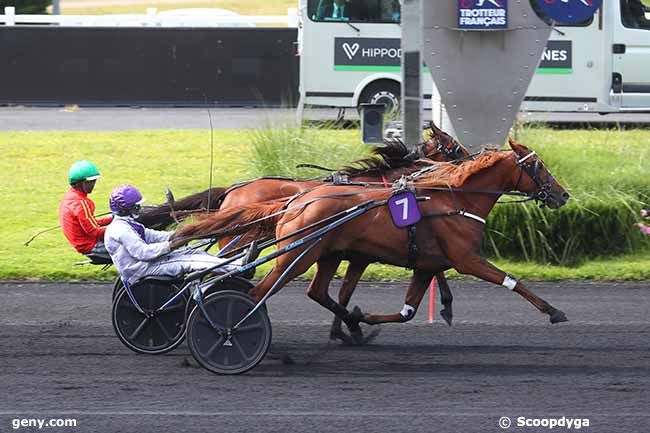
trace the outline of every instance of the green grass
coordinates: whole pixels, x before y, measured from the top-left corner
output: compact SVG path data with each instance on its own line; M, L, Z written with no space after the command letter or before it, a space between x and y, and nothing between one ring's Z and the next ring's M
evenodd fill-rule
M147 8L156 8L160 11L176 9L199 8L215 8L231 10L242 15L286 15L288 8L296 8L299 3L295 0L273 0L269 1L259 0L247 0L243 1L233 0L194 0L187 2L157 2L154 0L145 4L121 5L112 5L110 0L104 5L97 6L95 0L90 0L93 2L93 6L84 7L84 0L75 0L67 5L63 0L61 4L61 13L71 15L91 15L114 14L145 14Z
M22 245L34 232L58 224L57 210L59 201L66 188L66 170L74 160L85 158L95 161L104 175L92 196L100 213L107 210L106 198L113 187L125 182L136 183L150 203L164 202L164 188L172 187L177 197L206 188L208 183L210 132L202 130L188 131L158 130L121 132L0 132L0 147L3 157L0 163L0 207L3 213L0 234L1 279L82 279L111 278L113 274L103 272L96 266L74 267L73 263L82 259L67 243L59 230L41 236L29 248ZM640 196L649 196L650 136L646 131L560 131L527 127L517 137L539 152L562 184L569 186L576 202L607 202L616 194L626 194L637 199L629 214L631 219L641 205ZM336 166L366 154L366 148L358 144L359 130L307 130L300 133L288 129L272 131L215 131L215 150L214 185L227 185L265 173L309 176L320 172L294 171L295 162L307 162ZM645 242L620 256L576 261L569 266L549 266L543 261L532 262L509 257L495 261L501 266L518 277L552 279L571 278L626 279L650 279L650 249ZM376 265L368 273L369 277L381 279L403 278L409 274L404 269ZM528 222L537 226L543 226L539 218L553 219L556 211L543 210ZM613 225L604 227L612 233L619 231L629 237L638 236L633 228ZM284 144L279 149L280 158L269 158L268 141ZM591 226L600 219L593 216ZM504 229L505 234L511 235L513 231ZM625 208L622 203L613 208Z

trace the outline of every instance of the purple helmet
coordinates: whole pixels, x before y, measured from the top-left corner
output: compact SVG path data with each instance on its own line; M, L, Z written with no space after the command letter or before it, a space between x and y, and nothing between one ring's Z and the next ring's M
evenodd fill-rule
M113 190L110 195L109 204L111 211L118 213L128 211L134 208L145 200L138 189L131 185L126 184L118 187Z

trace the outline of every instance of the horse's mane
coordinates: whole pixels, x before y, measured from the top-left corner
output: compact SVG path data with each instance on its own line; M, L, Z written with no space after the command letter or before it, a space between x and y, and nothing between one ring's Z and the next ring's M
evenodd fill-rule
M384 139L384 146L376 146L372 148L372 156L355 161L351 164L340 168L337 172L351 177L365 175L380 175L391 169L401 168L411 166L414 158L408 158L411 151L400 139L396 138Z
M459 188L472 176L478 173L484 169L492 166L510 156L512 151L484 150L476 159L464 161L460 164L446 163L439 163L438 167L436 170L418 177L415 181L416 186L423 187L446 187Z

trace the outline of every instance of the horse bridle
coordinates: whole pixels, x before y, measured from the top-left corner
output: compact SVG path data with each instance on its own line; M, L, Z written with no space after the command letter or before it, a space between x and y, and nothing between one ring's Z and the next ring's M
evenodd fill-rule
M536 151L532 151L523 157L517 159L517 164L520 169L520 173L517 182L515 186L515 190L518 190L524 172L532 179L536 186L536 191L531 197L543 204L550 196L554 179L550 172L546 169L548 176L546 182L542 181L539 175L543 164L538 157L534 162L527 162L530 158L536 155Z
M457 160L463 156L461 146L458 142L450 148L448 145L443 144L439 137L438 138L437 150L444 155L452 162Z

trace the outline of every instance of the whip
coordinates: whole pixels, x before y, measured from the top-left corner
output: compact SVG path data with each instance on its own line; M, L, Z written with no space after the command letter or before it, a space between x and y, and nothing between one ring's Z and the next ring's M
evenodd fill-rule
M31 242L37 238L39 236L43 234L60 228L62 226L58 225L57 226L46 229L36 233L30 239L24 243L24 246L29 246ZM110 211L95 216L95 217L99 217L104 216L111 214L111 212Z

